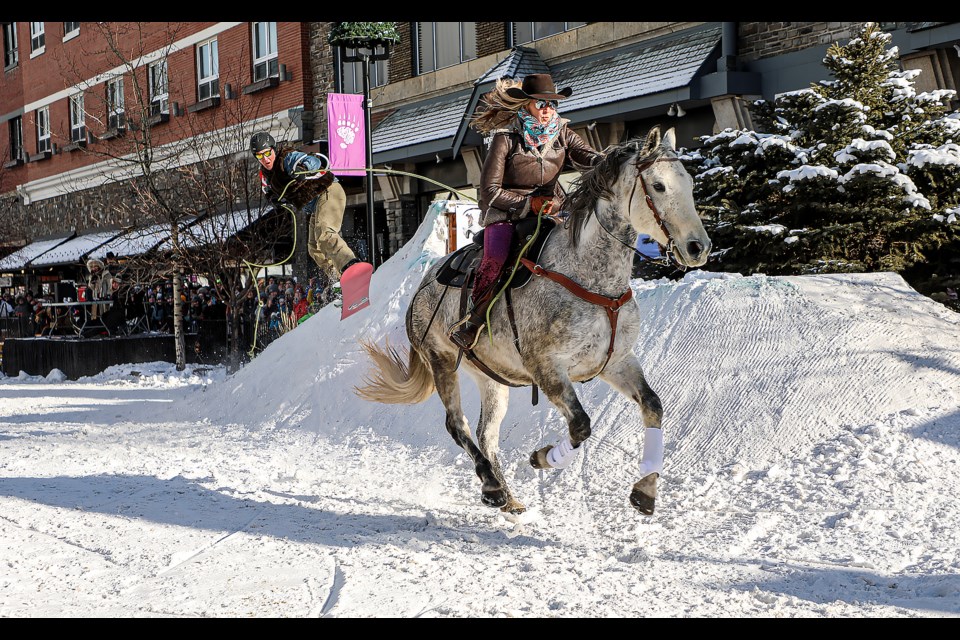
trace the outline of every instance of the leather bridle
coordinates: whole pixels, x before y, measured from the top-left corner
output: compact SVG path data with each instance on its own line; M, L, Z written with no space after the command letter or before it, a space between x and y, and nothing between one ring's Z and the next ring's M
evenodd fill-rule
M684 266L675 256L675 252L676 244L671 234L665 224L662 216L650 194L645 179L641 173L657 162L664 161L682 161L677 157L658 157L642 163L638 161L635 166L637 179L634 183L628 204L628 211L632 209L632 204L638 182L641 186L645 200L647 205L653 213L655 221L667 239L667 246L660 245L665 256L679 266Z

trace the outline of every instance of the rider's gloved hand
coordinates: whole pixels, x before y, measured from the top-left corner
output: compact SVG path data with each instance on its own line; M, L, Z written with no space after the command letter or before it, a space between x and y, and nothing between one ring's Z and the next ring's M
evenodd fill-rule
M543 215L549 215L553 211L554 205L553 199L545 196L535 196L531 198L531 211Z

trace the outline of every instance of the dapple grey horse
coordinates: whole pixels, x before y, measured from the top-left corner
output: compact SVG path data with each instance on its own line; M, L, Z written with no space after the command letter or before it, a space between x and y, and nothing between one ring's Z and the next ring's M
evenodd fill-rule
M566 202L567 218L549 237L535 263L526 262L535 275L513 292L517 344L503 300L496 302L490 314L491 336L484 331L473 352L483 365L512 386L536 385L567 420L569 439L533 452L529 462L538 469L567 467L591 433L591 419L584 411L573 384L598 377L639 405L645 430L638 480L631 489L629 502L644 515L653 514L658 479L663 464L662 402L646 381L634 349L640 335L640 314L630 284L636 242L640 233L650 235L682 268L705 265L712 246L693 200L693 180L677 156L673 128L662 135L655 126L642 141L638 138L606 149L603 158L577 178ZM517 515L526 509L511 493L498 460L499 430L507 409L510 388L461 355L448 336L448 329L459 317L459 295L444 296L445 286L435 281L442 259L428 270L406 313L406 331L411 348L406 356L390 346L362 343L374 366L355 393L368 400L383 403L420 403L437 391L446 409L446 430L471 457L480 480L482 503ZM462 410L457 367L462 363L479 388L481 405L476 444Z

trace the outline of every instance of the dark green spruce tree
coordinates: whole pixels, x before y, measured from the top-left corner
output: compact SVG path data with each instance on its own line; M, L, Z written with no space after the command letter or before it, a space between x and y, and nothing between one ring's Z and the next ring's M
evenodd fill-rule
M797 275L817 273L895 271L918 291L960 309L946 294L960 285L960 116L949 108L954 91L917 92L913 83L918 71L900 70L897 50L889 46L891 37L869 22L845 45L833 44L822 62L833 79L766 101L752 102L750 109L756 131L730 129L700 139L704 146L683 156L686 164L696 177L695 198L706 216L716 252L706 269L746 274Z

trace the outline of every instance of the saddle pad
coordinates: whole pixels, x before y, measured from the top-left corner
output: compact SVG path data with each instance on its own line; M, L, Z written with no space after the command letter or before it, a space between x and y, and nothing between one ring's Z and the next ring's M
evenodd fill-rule
M483 254L483 229L473 237L473 242L455 251L444 258L444 262L437 275L437 281L445 286L462 287L468 273L478 266ZM537 225L537 218L533 216L522 219L515 224L511 251L507 263L511 268L518 260L520 251L533 235ZM557 224L552 218L543 218L538 235L524 256L536 262L547 239ZM519 265L510 285L511 290L521 287L529 281L532 272ZM507 268L504 275L510 272Z

